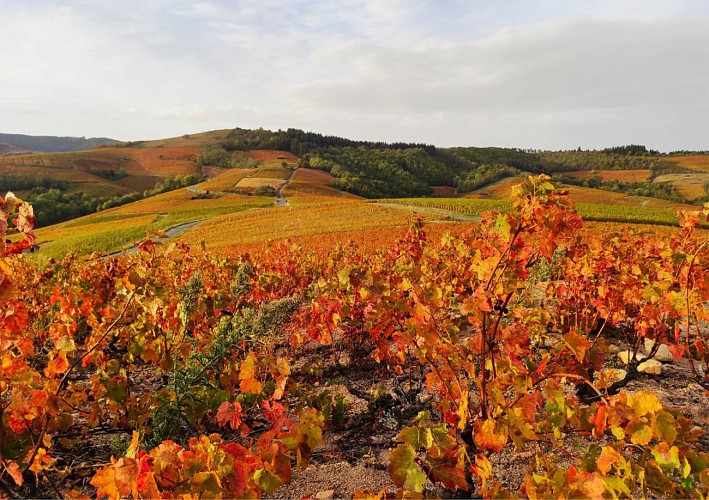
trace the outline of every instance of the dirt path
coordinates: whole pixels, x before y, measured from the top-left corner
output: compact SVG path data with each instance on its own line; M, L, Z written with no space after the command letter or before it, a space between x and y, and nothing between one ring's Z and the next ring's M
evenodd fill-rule
M410 211L411 212L433 215L441 218L440 221L451 222L449 221L464 222L480 222L481 218L476 216L468 215L453 211L439 208L423 207L415 205L404 205L392 203L376 202L372 204L384 207Z
M197 220L177 225L164 231L166 237L160 238L150 238L155 242L164 242L185 232L203 221L204 220ZM135 253L139 250L139 246L135 245L126 249L110 253L104 256L104 258L114 257L123 253L127 255Z
M292 170L285 180L278 188L276 191L276 195L277 199L276 202L278 206L288 206L289 202L285 198L283 195L283 190L290 182L295 173L299 169L297 167Z

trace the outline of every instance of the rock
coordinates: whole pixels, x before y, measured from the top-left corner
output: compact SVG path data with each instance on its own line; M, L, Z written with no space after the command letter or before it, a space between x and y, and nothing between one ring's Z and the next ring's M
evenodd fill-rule
M660 375L662 372L662 364L658 361L654 359L650 359L639 364L638 367L638 371L644 373L655 375Z
M325 490L317 493L314 497L315 499L320 500L333 500L334 496L334 490Z
M662 343L659 347L654 359L663 362L670 362L674 361L674 358L670 351L668 346ZM655 341L651 339L644 339L645 348L645 352L649 355L655 344Z
M618 353L618 358L621 362L625 364L629 364L631 359L632 359L633 353L633 352L629 350L625 350ZM639 353L637 353L635 357L636 359L641 360L645 359L647 357Z

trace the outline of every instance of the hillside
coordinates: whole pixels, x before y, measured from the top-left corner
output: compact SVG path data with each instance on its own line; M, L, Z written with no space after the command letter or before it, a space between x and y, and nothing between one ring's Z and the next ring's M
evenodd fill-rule
M208 139L185 141L184 137L151 144L135 144L118 147L107 146L92 150L54 153L33 153L0 157L0 191L12 190L35 205L41 226L88 214L102 208L124 204L164 190L197 182L204 175L195 161L205 140L213 140L214 134L205 134Z
M28 149L13 145L4 143L0 143L0 157L5 156L10 156L28 154L32 152Z
M290 129L273 132L261 129L249 130L236 128L230 131L219 131L225 135L203 146L198 162L225 167L239 165L241 152L256 149L273 149L289 151L302 159L302 164L325 171L334 176L333 187L367 198L414 196L429 196L453 188L457 194L466 194L495 181L521 173L549 173L564 182L637 196L648 196L676 202L702 202L703 192L683 188L686 183L698 184L703 190L700 172L692 167L673 159L678 157L660 155L641 146L617 147L599 151L533 151L514 148L484 147L438 148L429 144L390 143L359 141ZM685 173L692 178L666 179L662 175ZM634 171L630 176L617 173L623 171Z
M12 145L23 149L41 152L65 152L83 150L94 149L100 146L111 145L115 145L121 142L113 139L105 138L68 137L48 136L34 136L19 134L0 133L0 142Z
M260 194L271 194L287 174L281 170L284 165L310 167L311 174L302 169L287 189L288 194L299 191L313 195L375 198L444 197L488 197L498 184L513 183L522 174L550 172L556 182L572 187L572 198L585 203L617 203L640 206L655 205L660 199L680 207L689 202L699 204L708 199L709 176L702 155L667 156L634 149L614 148L602 151L537 152L511 148L477 147L438 148L432 145L357 141L290 129L283 131L237 129L219 130L152 141L140 141L85 151L43 153L20 151L16 154L0 157L0 190L12 190L35 205L40 227L121 205L206 179L205 190L249 194L253 189L260 188ZM253 168L271 167L270 173L262 169L256 177Z

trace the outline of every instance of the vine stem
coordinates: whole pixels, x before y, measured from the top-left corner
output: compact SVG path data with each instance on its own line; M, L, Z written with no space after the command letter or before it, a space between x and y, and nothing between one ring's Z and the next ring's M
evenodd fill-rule
M109 326L99 340L76 360L72 364L61 379L54 396L59 396L68 380L69 376L78 365L91 353L98 347L113 330L123 318L136 292L132 291L127 300L120 314ZM46 419L39 437L26 461L26 464L22 471L22 475L30 468L38 452L48 428L50 418Z

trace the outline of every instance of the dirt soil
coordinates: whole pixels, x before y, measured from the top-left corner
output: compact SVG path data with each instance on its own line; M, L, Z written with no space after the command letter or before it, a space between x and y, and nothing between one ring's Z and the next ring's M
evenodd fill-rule
M268 498L299 498L309 495L325 494L333 489L335 498L351 498L354 491L359 488L376 493L387 487L390 493L397 491L386 471L390 451L396 446L396 436L401 429L409 425L422 406L416 400L410 404L402 403L392 378L383 380L373 376L379 368L374 364L352 366L340 355L339 368L334 354L312 345L312 353L301 361L301 367L316 361L323 374L319 377L305 376L300 382L312 382L313 389L328 390L334 394L342 394L349 404L344 428L325 430L326 445L316 452L308 468L295 473L291 484L280 489ZM657 395L666 408L679 411L704 430L703 447L709 451L709 393L692 380L689 363L684 360L663 363L662 375L641 374L624 388L624 392L650 391ZM530 464L537 451L552 452L560 458L561 464L569 465L586 451L593 438L569 435L560 444L547 441L528 442L519 450L511 443L503 450L490 456L495 478L511 491L517 493ZM360 397L371 393L377 384L383 384L390 397L389 404L374 405ZM446 498L452 494L428 484L429 492ZM610 349L614 352L628 348L615 340ZM404 393L409 387L414 392L415 379L403 384ZM354 395L348 390L348 386L360 395ZM573 391L573 386L569 384L569 392ZM607 438L608 443L613 440L612 436Z
M324 430L325 445L315 451L308 468L295 471L292 482L266 497L273 499L326 498L332 489L333 498L350 498L358 488L375 493L387 488L390 493L397 491L387 472L389 453L396 445L396 436L402 428L410 425L418 412L427 408L423 401L428 398L423 382L424 373L415 362L399 377L390 376L378 364L363 357L350 361L342 336L336 338L332 349L312 342L297 350L291 362L293 380L314 395L327 391L334 397L343 396L347 402L344 423ZM704 430L703 448L709 450L709 394L691 379L689 363L683 360L664 363L662 374L654 376L643 374L623 390L629 394L642 390L654 392L666 407L677 410ZM105 434L95 433L65 448L60 443L56 450L59 466L65 466L72 473L53 486L62 491L73 489L90 493L89 481L98 468L108 464L108 456L119 456L128 444L130 436L107 428ZM495 479L511 491L517 493L530 463L537 451L552 452L559 458L562 465L568 465L584 453L592 440L584 436L567 435L561 444L545 440L528 442L518 450L511 443L501 452L490 455ZM162 383L159 377L147 372L135 374L136 384L148 391L158 391ZM50 489L48 484L39 484L36 495L54 497L57 490ZM454 492L442 490L429 483L427 493L449 498ZM617 339L611 339L613 353L628 348ZM375 400L371 395L376 392L381 396ZM288 350L284 345L276 350Z

